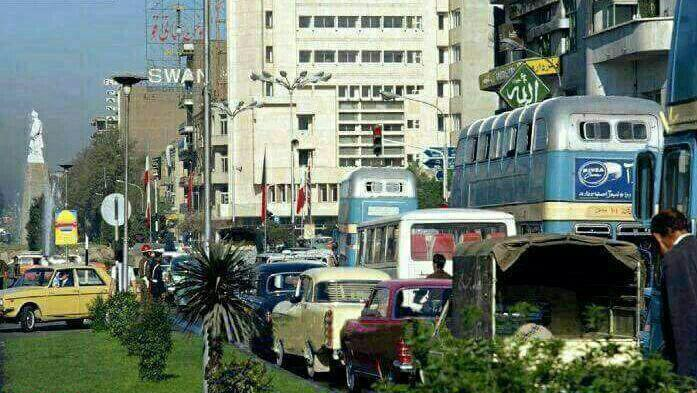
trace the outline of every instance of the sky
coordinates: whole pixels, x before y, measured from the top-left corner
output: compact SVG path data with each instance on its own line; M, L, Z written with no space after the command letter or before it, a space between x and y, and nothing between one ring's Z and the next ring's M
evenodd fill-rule
M59 164L67 162L88 144L92 129L89 124L92 116L106 114L104 78L120 72L145 72L145 0L0 0L0 191L10 200L14 199L22 186L28 141L29 112L35 108L44 124L45 159L50 171L56 171Z

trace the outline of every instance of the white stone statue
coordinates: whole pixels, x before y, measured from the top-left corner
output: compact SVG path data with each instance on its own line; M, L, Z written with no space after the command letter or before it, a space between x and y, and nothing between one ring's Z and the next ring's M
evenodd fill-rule
M31 113L31 123L29 131L29 150L27 158L27 163L36 163L43 164L44 160L43 151L44 147L43 134L43 123L39 118L37 113L34 109Z

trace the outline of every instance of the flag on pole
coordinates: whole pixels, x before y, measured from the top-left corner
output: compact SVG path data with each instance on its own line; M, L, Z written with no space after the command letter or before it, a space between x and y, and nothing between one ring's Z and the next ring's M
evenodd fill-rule
M146 224L149 230L151 229L151 200L150 196L151 192L150 183L150 163L149 156L146 156L145 161L145 170L143 176L143 182L145 190L146 205L146 209L145 214Z
M307 167L306 182L306 187L307 203L308 207L307 210L308 222L312 224L312 183L311 172L313 161L313 157L311 156Z
M296 214L300 214L304 207L306 202L307 196L307 175L305 172L301 181L301 185L297 192L296 205Z
M261 189L261 210L260 214L261 224L265 224L267 217L267 184L266 161L266 148L264 154L262 170Z

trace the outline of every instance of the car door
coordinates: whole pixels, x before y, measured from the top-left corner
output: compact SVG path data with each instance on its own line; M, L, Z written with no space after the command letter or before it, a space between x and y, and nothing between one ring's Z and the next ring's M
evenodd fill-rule
M377 374L377 361L380 355L378 349L382 346L380 342L382 334L380 332L385 326L388 316L389 296L390 292L388 288L376 288L366 305L352 335L352 350L354 358L354 365L364 372L371 374Z
M311 281L310 277L302 276L300 284L298 301L291 304L286 313L283 330L284 349L290 353L298 355L301 354L304 347L305 338L307 333L304 331L308 328L302 325L303 314L307 307L306 296L311 293Z
M101 296L105 297L108 293L108 285L100 276L95 269L87 268L80 268L76 270L78 287L79 301L79 309L78 311L81 316L87 317L89 313L89 306L97 297Z
M46 319L63 319L76 317L79 313L79 291L76 282L75 272L74 269L57 269L51 284L49 288L45 303L45 309L41 310L42 317ZM63 274L67 274L67 280L62 285L57 279Z

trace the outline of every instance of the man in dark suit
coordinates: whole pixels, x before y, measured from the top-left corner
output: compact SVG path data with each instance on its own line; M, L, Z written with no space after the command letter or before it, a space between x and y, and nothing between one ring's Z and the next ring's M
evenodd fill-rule
M653 217L651 224L651 231L659 246L661 255L663 256L662 267L661 292L663 296L662 324L665 343L664 355L675 365L676 373L697 379L697 239L689 234L689 223L685 215L678 211L673 209L663 211Z

